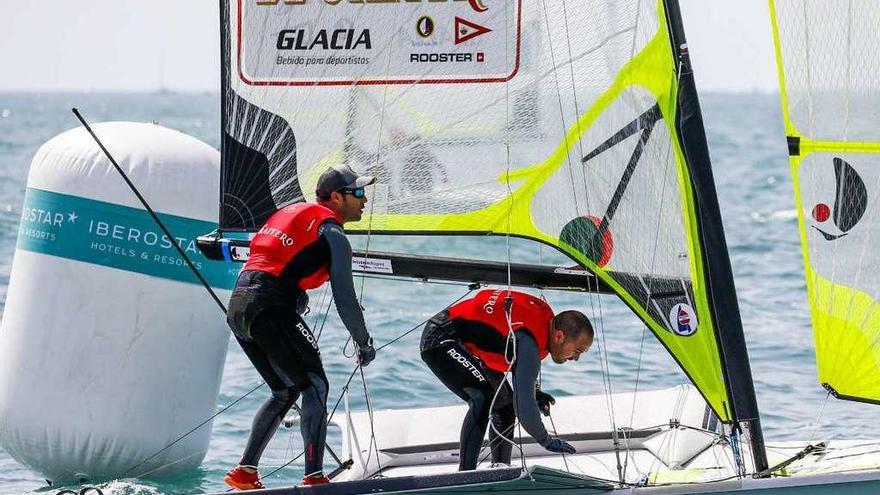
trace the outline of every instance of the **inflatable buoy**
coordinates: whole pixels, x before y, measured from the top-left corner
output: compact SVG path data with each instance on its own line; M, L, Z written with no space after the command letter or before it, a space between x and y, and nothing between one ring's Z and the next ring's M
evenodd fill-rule
M74 129L55 137L40 148L32 161L0 334L0 445L14 458L55 482L171 474L197 466L204 457L211 431L210 422L168 449L164 449L214 413L229 335L224 316L172 245L179 244L225 301L239 267L206 259L196 248L195 238L216 228L220 153L199 140L157 125L119 122L94 125L94 131L169 229L173 238L164 235L84 128Z

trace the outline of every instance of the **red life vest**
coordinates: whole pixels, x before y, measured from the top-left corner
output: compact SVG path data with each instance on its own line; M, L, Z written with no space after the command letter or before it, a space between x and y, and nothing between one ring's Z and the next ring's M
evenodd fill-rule
M277 277L294 258L307 247L318 241L318 228L326 219L334 219L342 225L343 219L331 209L317 203L297 203L285 207L273 214L256 234L250 242L250 255L242 271L257 270L269 273ZM319 287L329 280L329 260L313 272L297 281L297 286L305 291Z
M448 308L450 319L460 319L483 324L499 334L505 340L510 331L505 312L505 300L509 292L513 300L511 308L511 326L514 331L524 327L537 343L540 358L544 359L549 353L548 345L549 329L554 314L549 305L541 299L528 294L514 291L485 289L478 292L473 298L458 303ZM468 335L460 335L463 345L477 357L489 368L496 371L503 372L509 368L509 364L506 360L503 347L499 349L499 339L470 339ZM493 345L487 345L492 340ZM481 345L481 341L488 343Z

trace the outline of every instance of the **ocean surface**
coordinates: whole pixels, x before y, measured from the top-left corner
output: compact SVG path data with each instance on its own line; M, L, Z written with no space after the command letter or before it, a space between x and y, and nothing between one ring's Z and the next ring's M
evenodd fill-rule
M777 95L703 94L701 98L720 201L767 443L788 439L878 437L875 427L880 411L875 407L830 399L817 383L792 186ZM70 109L76 105L91 122L110 121L155 121L201 139L216 148L219 144L219 96L215 94L0 94L0 312L4 306L30 160L38 147L56 134L79 125ZM560 366L544 366L543 387L558 395L604 393L601 360L607 359L612 392L656 389L683 383L686 379L650 333L615 298L605 297L590 311L585 295L545 293L556 308L588 308L587 314L597 320L600 344L578 362ZM211 445L200 468L172 479L126 480L97 484L108 495L203 493L225 490L222 474L236 463L244 445L252 417L268 393L264 386L215 419ZM412 333L365 370L374 408L380 409L454 404L458 401L427 370L417 355L418 332ZM363 291L366 320L379 345L408 330L466 292L462 287L367 279ZM321 341L332 390L329 404L334 404L353 364L340 353L345 333L332 310ZM217 409L237 400L261 381L235 343L230 344ZM458 239L438 245L437 240L407 239L394 241L421 252L473 254L506 257L504 239ZM0 495L56 492L37 474L13 461L0 447ZM283 464L302 450L298 428L279 429L262 462L263 472ZM302 465L296 462L264 481L271 488L296 483L302 475ZM515 260L551 256L546 249L518 241L511 247ZM363 408L363 394L352 394L352 408ZM330 444L339 446L339 436L331 429Z

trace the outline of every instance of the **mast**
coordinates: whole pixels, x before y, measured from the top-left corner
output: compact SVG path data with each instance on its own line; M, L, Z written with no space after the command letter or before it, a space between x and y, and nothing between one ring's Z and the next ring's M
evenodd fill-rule
M695 201L696 219L703 251L706 255L703 261L707 284L707 292L718 337L724 378L735 424L744 423L749 431L755 470L760 473L768 467L758 408L728 251L724 233L698 97L688 51L678 0L663 0L669 26L673 52L678 61L678 101L675 122L683 154L688 164L691 179L695 185Z
M220 127L220 132L221 168L222 166L223 154L226 152L224 144L227 139L227 92L229 91L230 71L228 60L230 56L229 23L229 0L219 0L220 44ZM222 218L223 208L224 175L221 169L220 178L220 189L221 193L218 198L218 218Z

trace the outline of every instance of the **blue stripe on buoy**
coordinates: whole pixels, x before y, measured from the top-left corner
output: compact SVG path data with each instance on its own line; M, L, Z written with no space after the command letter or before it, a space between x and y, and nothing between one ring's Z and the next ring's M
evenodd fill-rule
M239 269L239 264L209 260L196 247L196 237L217 228L215 223L172 215L157 214L175 238L169 239L145 210L69 195L27 187L19 231L17 248L29 251L187 283L200 284L172 243L177 242L212 287L232 289Z

